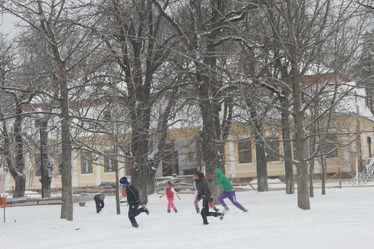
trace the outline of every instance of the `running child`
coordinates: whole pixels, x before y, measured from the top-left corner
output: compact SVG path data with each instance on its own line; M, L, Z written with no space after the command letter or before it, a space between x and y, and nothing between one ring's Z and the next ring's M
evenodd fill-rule
M193 191L194 199L194 204L193 202L196 212L198 213L200 212L200 208L198 202L199 204L199 201L201 200L197 199L197 196L196 183L194 180L193 186L195 191ZM214 199L211 197L208 204L209 208L214 210L216 212L220 211L219 210L214 204ZM204 173L200 172L200 175L203 177L205 177Z
M94 196L94 200L96 205L96 209L97 213L101 213L100 212L104 207L105 204L104 203L105 195L103 193L99 193L101 194L98 194Z
M210 191L208 183L204 176L205 175L201 172L195 172L193 176L194 181L196 182L197 196L197 202L201 200L202 198L203 202L203 207L201 211L201 214L203 221L204 226L209 224L207 218L208 216L219 217L221 218L219 219L223 219L224 213L214 212L209 212L209 204L211 197L211 191Z
M137 216L141 213L143 212L149 215L149 210L145 207L143 207L139 208L140 200L138 190L133 185L129 183L126 177L122 177L119 182L121 183L126 190L127 198L127 202L129 206L128 217L133 227L137 228L139 227L137 222L135 218Z
M244 212L247 212L248 210L242 206L238 201L237 203L235 191L233 190L233 186L230 180L223 174L221 170L217 168L217 169L214 170L214 172L217 177L217 179L213 181L213 184L217 186L221 186L223 187L223 191L218 198L218 200L223 207L224 207L226 211L229 210L229 209L224 201L224 199L229 198L229 199L236 207Z
M173 186L173 185L169 180L167 183L167 187L164 194L163 194L159 197L161 198L166 195L168 203L167 208L167 212L170 213L172 208L175 213L177 213L178 212L174 203L174 194L180 201L180 198L177 194Z

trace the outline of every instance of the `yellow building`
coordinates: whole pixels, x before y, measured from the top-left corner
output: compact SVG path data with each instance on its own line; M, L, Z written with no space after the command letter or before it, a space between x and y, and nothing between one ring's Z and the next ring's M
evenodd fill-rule
M374 138L374 121L366 117L351 115L345 115L334 118L334 133L327 138L328 143L340 145L337 150L326 157L327 173L332 174L340 171L354 176L357 163L360 170L365 161L372 156L372 142ZM175 174L182 175L190 174L198 168L204 168L197 142L198 132L197 128L186 128L184 129L169 129L165 153L157 174L159 176ZM85 150L76 150L73 154L73 187L82 188L115 183L115 160L110 155L110 146L105 146L105 139L95 139L96 145L94 145L96 152ZM250 127L243 124L234 124L231 128L229 138L225 145L226 174L233 178L256 178L256 163L255 142ZM281 139L281 133L278 126L267 124L264 130L264 139L273 150L283 154L283 145ZM285 172L284 161L280 155L268 152L267 157L268 177L276 177L283 176ZM26 163L27 189L40 189L40 177L36 169L36 160L29 159ZM130 175L130 160L126 155L118 155L120 176ZM60 159L52 159L53 169L52 188L61 188L61 177L59 173L58 166ZM13 190L13 181L8 173L6 183L6 190ZM318 160L315 160L315 174L322 172ZM31 158L27 154L25 158Z

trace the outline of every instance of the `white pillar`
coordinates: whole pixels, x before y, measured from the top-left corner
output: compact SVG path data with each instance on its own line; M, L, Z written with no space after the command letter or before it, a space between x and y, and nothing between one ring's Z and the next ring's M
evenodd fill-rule
M229 154L230 170L230 176L232 177L236 177L235 166L236 168L235 159L235 144L233 142L229 142Z
M96 186L99 186L101 183L101 166L96 164L95 163L96 171Z
M73 153L72 158L72 183L73 187L79 187L78 174L78 169L77 160L75 156L74 155Z

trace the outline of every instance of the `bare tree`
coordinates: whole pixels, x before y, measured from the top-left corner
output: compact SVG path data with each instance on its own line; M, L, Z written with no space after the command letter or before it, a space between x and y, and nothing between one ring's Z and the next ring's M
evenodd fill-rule
M69 84L71 73L91 52L96 47L92 37L88 37L90 30L83 29L79 23L84 21L86 26L92 25L96 21L87 19L88 4L73 4L74 1L62 0L64 1L52 1L48 3L40 0L30 0L21 2L17 1L1 1L0 8L4 11L9 12L17 17L31 29L42 36L47 45L47 50L54 68L54 73L59 92L61 131L62 169L62 199L61 218L69 220L73 220L72 172L71 158L72 152L72 147L70 135L69 93Z
M265 9L268 14L269 23L273 30L274 38L280 46L278 68L283 71L281 83L290 93L292 97L292 113L295 132L294 139L295 153L293 163L297 166L298 206L303 209L309 209L308 166L309 161L307 144L308 136L306 129L314 122L321 119L325 115L329 114L340 98L336 96L337 86L333 87L331 95L333 95L330 107L321 112L319 116L311 122L305 123L307 110L322 90L325 90L328 84L321 88L319 92L311 95L305 94L305 80L304 76L311 71L320 61L317 60L318 56L324 53L324 48L332 44L337 38L336 34L342 35L347 31L346 26L353 18L356 8L353 7L351 2L342 2L341 5L333 5L331 1L287 1L284 3L275 3L269 0L265 4ZM339 39L339 43L335 47L340 49L330 55L330 60L326 57L323 59L327 62L324 66L335 73L342 71L342 66L346 64L349 57L356 50L354 45L349 50ZM356 45L358 43L356 38L349 42ZM315 157L317 153L313 152L311 157ZM326 134L326 128L323 133Z
M233 105L232 98L228 96L226 91L221 91L229 78L222 69L226 63L226 58L221 56L222 45L229 41L235 40L229 33L234 30L233 25L243 19L247 14L249 9L256 7L252 2L239 4L223 1L180 1L173 7L163 10L157 1L153 1L167 19L183 43L183 50L180 52L185 55L191 62L194 68L190 75L190 80L194 82L195 87L202 119L202 126L201 135L203 160L205 164L206 175L211 176L215 167L221 168L224 172L224 142L228 136L233 114Z
M160 94L153 86L160 83L154 80L154 76L170 54L170 47L173 47L175 43L175 35L169 32L167 24L159 9L154 7L152 1L143 0L138 2L124 3L114 1L106 3L104 9L100 9L101 16L106 20L101 27L97 29L111 54L113 54L107 59L117 64L113 64L121 69L119 73L121 80L120 84L113 86L118 88L117 91L129 111L129 115L131 122L131 157L133 158L132 179L133 184L139 188L142 203L147 203L147 184L148 175L153 173L149 172L148 161L149 144L151 113L152 106ZM163 10L167 8L169 4L167 0L160 8ZM120 86L125 83L125 87ZM162 92L165 88L160 88Z
M23 68L16 64L15 49L1 37L2 48L1 55L0 54L1 60L0 64L2 73L1 78L0 92L2 96L3 104L0 113L2 124L2 129L3 141L2 152L5 156L8 168L15 182L15 186L14 197L24 197L26 180L24 172L25 167L24 156L24 149L25 145L24 134L24 128L23 130L25 115L25 106L29 105L34 95L33 90L33 86L28 80L27 76L25 76ZM10 123L13 130L8 129Z

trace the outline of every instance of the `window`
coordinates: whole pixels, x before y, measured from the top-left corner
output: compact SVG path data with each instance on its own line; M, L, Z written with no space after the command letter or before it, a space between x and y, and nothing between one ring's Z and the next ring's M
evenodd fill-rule
M57 153L55 154L51 154L49 160L50 158L51 167L53 167L53 171L56 171L58 175L61 175L62 173L62 155L61 153Z
M368 151L368 156L370 159L372 155L371 146L371 137L367 137Z
M238 151L239 163L251 163L252 161L252 148L251 143L249 139L243 139L238 142Z
M195 161L196 159L196 153L192 151L188 152L187 156L187 160L191 162L191 161Z
M267 145L266 147L267 161L278 161L280 160L279 149L279 142L277 137L269 137L264 139ZM267 148L270 147L271 149Z
M333 157L338 157L337 140L337 135L335 134L330 134L326 136L325 144L321 146L322 148L322 152L325 153L329 153L326 157L330 158Z
M93 164L92 153L93 152L87 151L83 151L81 155L81 172L82 174L86 174L93 173L92 162Z
M113 153L109 151L105 151L107 152L104 152L104 172L114 172L116 168L116 162L113 158Z

